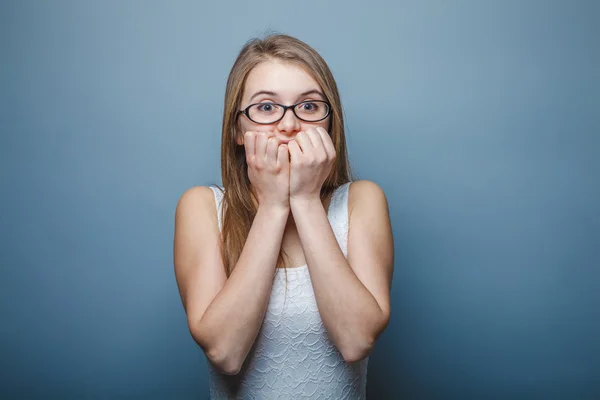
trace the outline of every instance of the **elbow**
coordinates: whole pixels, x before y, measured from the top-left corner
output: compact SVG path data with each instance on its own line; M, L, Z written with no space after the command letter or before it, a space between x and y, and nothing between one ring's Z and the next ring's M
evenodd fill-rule
M373 347L368 345L364 345L362 346L355 346L351 348L344 349L341 353L343 358L346 363L355 363L360 361L366 358L371 354Z
M340 349L340 352L343 358L346 363L355 363L360 361L368 357L371 353L374 347L374 341L368 340L363 340L350 345L346 346Z
M389 313L383 313L381 319L372 332L366 333L363 335L353 335L353 341L344 346L340 346L340 352L343 358L346 363L353 363L358 362L366 358L371 354L378 339L378 338L388 325L389 321Z
M241 371L242 363L236 360L232 357L227 356L227 354L223 352L215 351L205 350L205 354L208 360L214 368L221 373L227 375L236 375Z
M231 351L224 349L222 345L215 343L202 333L201 329L190 326L190 332L193 339L203 351L207 359L214 368L221 373L227 375L237 375L242 368L243 360L239 360L231 354Z

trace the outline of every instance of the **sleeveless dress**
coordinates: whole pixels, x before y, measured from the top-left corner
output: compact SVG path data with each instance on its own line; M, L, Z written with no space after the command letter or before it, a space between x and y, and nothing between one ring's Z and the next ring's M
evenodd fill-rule
M318 310L307 264L299 267L287 269L287 281L284 269L278 268L275 274L269 302L263 323L255 341L238 375L221 374L208 360L210 391L211 400L227 399L328 399L332 400L351 399L365 399L368 357L355 363L347 363L329 338ZM329 221L343 254L347 257L348 223L348 182L334 190L327 213ZM223 195L218 188L211 186L216 200L220 230L222 226L220 211Z

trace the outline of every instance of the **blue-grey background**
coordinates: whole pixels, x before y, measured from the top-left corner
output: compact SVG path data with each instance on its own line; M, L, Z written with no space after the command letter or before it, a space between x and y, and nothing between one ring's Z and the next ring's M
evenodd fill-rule
M243 42L268 30L293 34L316 48L330 65L339 85L347 119L350 158L359 177L380 183L389 199L396 248L392 319L371 358L368 381L370 399L600 399L600 3L595 1L341 1L319 2L81 1L1 1L0 5L0 305L0 398L207 398L206 359L189 335L174 277L172 261L173 216L178 197L190 186L220 182L220 128L225 79Z

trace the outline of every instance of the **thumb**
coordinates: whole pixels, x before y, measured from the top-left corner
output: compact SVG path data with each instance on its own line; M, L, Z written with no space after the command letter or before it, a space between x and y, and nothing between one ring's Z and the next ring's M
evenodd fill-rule
M286 144L281 143L278 147L278 152L277 161L280 166L285 167L289 165L289 153L287 144Z

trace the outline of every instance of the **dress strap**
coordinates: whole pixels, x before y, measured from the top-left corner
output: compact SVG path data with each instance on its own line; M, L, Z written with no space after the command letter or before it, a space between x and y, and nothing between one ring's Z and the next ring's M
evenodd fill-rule
M335 189L331 199L328 211L328 218L339 245L344 255L347 256L348 234L349 221L348 216L348 195L351 182L348 182Z
M224 195L223 190L223 189L214 185L208 186L213 190L213 194L214 194L217 213L218 222L219 230L220 232L222 229L222 203Z

